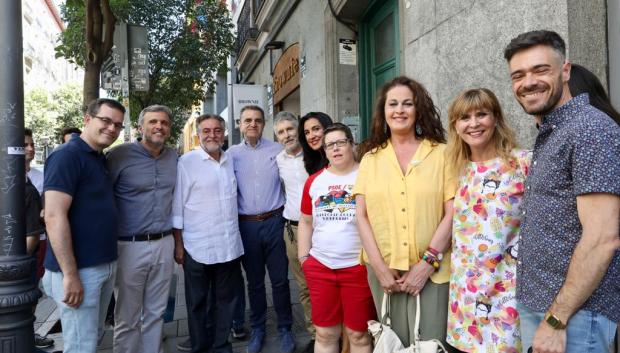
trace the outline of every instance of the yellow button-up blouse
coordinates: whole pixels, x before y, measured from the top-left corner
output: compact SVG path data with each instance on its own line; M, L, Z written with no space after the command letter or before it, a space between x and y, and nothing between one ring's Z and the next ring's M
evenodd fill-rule
M394 269L408 271L410 266L418 262L427 248L437 227L444 215L444 202L454 198L456 190L456 180L453 169L445 155L445 145L423 140L409 164L404 176L402 172L392 145L388 140L387 146L374 153L367 153L362 159L353 193L364 195L369 219L378 247L388 267ZM444 255L439 271L430 276L434 283L445 283L449 281L450 271L450 249ZM367 254L362 250L362 261L369 263Z

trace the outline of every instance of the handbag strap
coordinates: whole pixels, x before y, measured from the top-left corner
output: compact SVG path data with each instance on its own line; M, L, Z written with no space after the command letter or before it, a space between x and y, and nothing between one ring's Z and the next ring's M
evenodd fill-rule
M390 294L386 293L385 292L382 299L381 312L381 323L386 325L391 326L390 312Z
M420 339L419 325L420 321L420 313L421 309L420 302L420 294L416 295L416 306L415 323L414 327L415 341L419 341Z

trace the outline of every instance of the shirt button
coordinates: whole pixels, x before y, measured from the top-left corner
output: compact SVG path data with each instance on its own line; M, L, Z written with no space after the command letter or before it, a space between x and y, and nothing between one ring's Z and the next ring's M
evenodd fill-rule
M533 161L533 165L536 165L537 163L537 161Z
M402 212L405 212L407 210L404 208L402 208Z
M401 227L404 229L406 229L406 226L404 225Z
M523 210L521 214L524 216L526 213L525 209L524 212Z
M525 188L528 190L530 190L530 186L529 185Z
M405 195L405 192L401 192L401 195Z
M522 265L522 261L519 260L518 263L520 265Z
M409 243L405 242L404 241L403 246L407 246L408 244Z
M551 129L554 129L558 126L555 125L550 126L553 128Z

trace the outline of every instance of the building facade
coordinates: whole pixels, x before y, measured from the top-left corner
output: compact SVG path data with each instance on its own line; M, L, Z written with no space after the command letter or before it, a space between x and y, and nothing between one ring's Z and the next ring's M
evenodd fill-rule
M325 111L335 120L350 125L357 133L358 140L367 136L377 90L385 82L398 75L407 75L419 81L427 88L440 110L445 125L449 103L458 93L466 88L487 87L495 92L503 105L507 117L524 147L532 147L536 132L533 119L525 114L512 96L507 64L503 58L503 49L509 41L519 33L536 29L550 29L559 33L567 42L569 59L590 68L610 89L616 103L620 103L620 46L612 41L620 42L620 7L615 0L574 0L532 1L359 0L233 0L230 4L237 28L238 37L230 83L259 85L265 88L268 132L274 114L281 110L288 110L300 115L313 111ZM237 112L230 111L229 120L238 119Z
M54 49L57 44L58 36L65 29L57 7L52 0L22 0L23 55L24 59L24 91L28 91L34 88L41 87L47 90L52 91L67 83L73 82L81 84L83 79L83 70L63 58L56 58Z

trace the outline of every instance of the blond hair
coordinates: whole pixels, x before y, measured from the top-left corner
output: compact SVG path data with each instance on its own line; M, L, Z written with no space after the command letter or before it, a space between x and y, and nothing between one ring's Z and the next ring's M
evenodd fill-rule
M450 159L458 175L462 175L466 165L471 159L471 151L469 147L456 132L456 122L467 115L471 110L478 110L485 109L489 111L493 114L496 123L491 140L492 145L499 157L508 162L511 158L511 151L517 147L515 135L513 131L508 125L505 119L500 105L496 95L490 90L485 88L467 89L460 93L451 104L448 114L448 135L449 139L447 147L447 151Z

